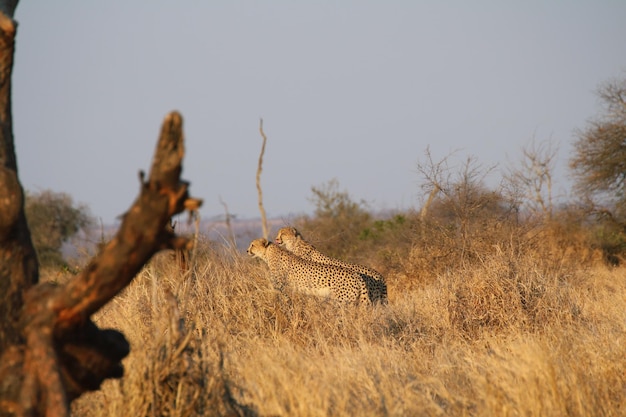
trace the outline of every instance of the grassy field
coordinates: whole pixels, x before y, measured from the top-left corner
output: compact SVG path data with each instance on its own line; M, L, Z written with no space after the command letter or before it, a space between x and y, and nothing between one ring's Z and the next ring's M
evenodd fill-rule
M312 416L615 416L626 415L626 267L610 267L600 260L582 262L583 255L563 249L558 258L540 252L496 245L486 246L473 262L459 262L448 268L428 268L434 254L416 245L404 247L401 258L373 265L387 276L390 304L365 310L339 306L307 296L274 290L266 265L242 252L201 240L190 271L180 271L168 252L158 255L122 294L97 314L97 324L122 330L133 348L124 363L126 371L123 380L106 382L101 390L84 396L73 404L74 416L184 416L209 415Z

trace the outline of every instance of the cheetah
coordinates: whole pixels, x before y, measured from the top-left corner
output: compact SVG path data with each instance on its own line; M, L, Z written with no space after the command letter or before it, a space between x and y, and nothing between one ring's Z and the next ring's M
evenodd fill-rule
M360 274L366 284L370 298L374 302L379 302L386 305L388 301L387 292L387 286L384 277L378 272L371 268L364 266L350 263L329 257L319 251L311 244L305 240L295 227L284 227L279 230L274 242L304 259L310 260L318 263L339 266L353 270Z
M326 297L346 304L353 303L361 306L371 304L367 288L359 274L351 270L333 265L324 265L303 259L273 243L263 238L252 240L246 252L251 256L259 258L267 264L274 278L286 278L287 284L291 286L297 291L322 297Z

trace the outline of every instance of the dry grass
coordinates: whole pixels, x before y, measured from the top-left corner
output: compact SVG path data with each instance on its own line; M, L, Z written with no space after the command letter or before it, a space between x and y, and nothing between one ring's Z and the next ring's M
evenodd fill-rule
M413 285L405 270L388 270L390 303L367 310L349 308L274 289L265 265L242 254L204 243L191 270L183 275L165 253L154 259L128 288L97 316L99 326L119 328L129 339L133 350L125 361L126 375L121 381L107 381L101 391L84 396L73 404L75 416L184 416L207 415L317 416L617 416L626 414L626 269L596 266L564 267L538 259L536 255L495 250L477 261L436 273L420 270L420 285Z

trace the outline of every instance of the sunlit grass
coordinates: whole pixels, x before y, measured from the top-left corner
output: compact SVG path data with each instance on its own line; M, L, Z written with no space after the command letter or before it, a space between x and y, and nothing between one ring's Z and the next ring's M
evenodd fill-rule
M139 275L131 285L96 316L98 325L122 330L133 348L125 363L126 375L121 381L107 381L101 390L76 400L73 409L76 416L233 415L332 416L344 415L375 416L617 416L626 412L626 270L598 264L571 269L540 262L533 254L517 256L513 263L509 254L497 250L477 262L434 274L423 268L420 286L411 284L403 270L394 270L389 281L390 304L366 310L337 305L299 294L274 289L266 265L242 253L203 243L190 270L181 273L167 253L157 256Z

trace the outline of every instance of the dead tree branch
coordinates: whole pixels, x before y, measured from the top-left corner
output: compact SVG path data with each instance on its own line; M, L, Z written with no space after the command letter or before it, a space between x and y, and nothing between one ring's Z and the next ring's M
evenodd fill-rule
M122 360L129 352L129 344L119 331L99 329L90 317L129 284L145 263L159 250L189 247L190 242L166 228L172 216L185 210L195 211L202 201L188 197L188 183L180 180L184 151L181 115L175 112L169 114L164 121L148 179L141 173L140 195L125 215L117 234L77 277L63 286L51 283L38 284L38 265L24 213L24 193L19 180L12 127L11 82L16 24L11 18L17 1L0 1L0 61L0 318L0 416L68 416L70 402L86 391L98 389L106 378L120 378L123 374Z
M426 162L418 162L417 167L418 172L423 176L425 181L422 185L423 190L428 193L428 197L420 212L420 218L422 222L425 222L429 209L435 198L440 192L446 193L449 191L443 188L449 181L449 171L448 160L452 155L452 153L436 163L433 160L429 147L427 147L425 151Z
M180 179L184 154L182 118L178 112L171 112L164 120L148 180L144 180L144 172L140 173L140 194L126 214L117 234L87 266L82 273L64 286L47 283L33 287L26 295L20 323L26 343L13 346L5 352L0 363L0 410L6 410L17 415L68 415L69 403L86 391L97 389L106 378L120 378L124 372L120 361L128 354L129 346L123 335L115 330L100 330L91 320L91 316L128 285L148 260L161 249L189 249L192 243L188 239L176 236L168 225L171 217L185 210L197 210L202 201L188 196L188 183Z
M260 152L256 176L256 184L258 195L258 203L261 216L263 235L264 238L267 239L269 234L266 213L263 204L262 191L260 179L262 170L263 156L264 155L267 138L263 130L263 119L260 119L260 128L259 126L260 133L263 139L262 147Z

